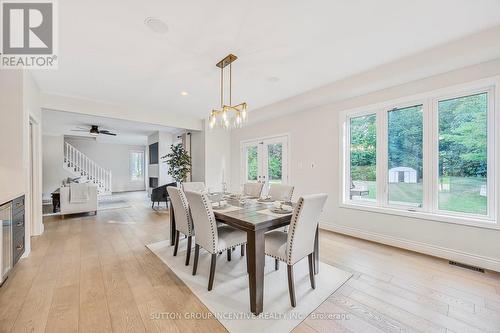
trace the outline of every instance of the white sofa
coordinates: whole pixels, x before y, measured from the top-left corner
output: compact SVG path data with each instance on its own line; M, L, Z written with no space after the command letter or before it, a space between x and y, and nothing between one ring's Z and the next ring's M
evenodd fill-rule
M92 212L97 213L98 206L97 193L97 186L93 184L85 184L88 190L88 199L84 202L75 202L71 200L71 189L69 186L61 187L60 190L60 212L62 215L79 213Z

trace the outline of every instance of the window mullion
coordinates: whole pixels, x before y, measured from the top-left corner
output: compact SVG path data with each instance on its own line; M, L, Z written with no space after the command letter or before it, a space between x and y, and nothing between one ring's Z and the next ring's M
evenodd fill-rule
M384 206L384 207L388 205L388 179L387 175L388 165L388 144L387 119L388 119L386 110L381 109L377 113L377 154L376 158L377 162L376 168L377 178L377 202L378 206Z
M423 119L423 185L423 201L422 210L429 212L433 210L433 192L435 190L435 171L433 167L435 163L435 153L434 155L435 148L434 139L435 137L432 105L432 101L428 100L423 105L423 110L424 114Z
M488 103L487 126L487 184L488 200L487 204L488 216L493 219L497 219L497 211L498 207L497 205L498 185L496 180L498 175L497 170L498 159L495 153L496 148L495 142L495 138L498 134L496 130L498 120L497 115L498 110L494 102L498 103L495 98L498 94L499 86L497 86L488 90Z

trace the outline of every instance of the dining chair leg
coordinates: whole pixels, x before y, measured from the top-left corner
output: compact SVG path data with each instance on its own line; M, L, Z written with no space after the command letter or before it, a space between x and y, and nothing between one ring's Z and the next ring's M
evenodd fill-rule
M186 258L185 265L188 266L190 261L191 250L192 244L192 236L188 236L187 243L187 247Z
M289 292L291 305L292 307L296 307L295 289L294 285L293 270L293 265L287 265L288 274L288 278Z
M180 233L178 230L176 231L175 240L174 251L173 256L176 256L177 254L179 241Z
M231 261L231 257L232 249L227 249L227 261Z
M279 260L277 259L275 259L275 270L279 270Z
M193 270L192 275L196 275L198 263L199 253L200 246L197 244L195 244L195 250L194 257Z
M208 291L211 291L213 287L214 278L216 266L216 262L217 256L216 254L212 254L211 257L211 263L210 270L208 287Z
M241 247L241 256L245 256L245 244L242 244Z
M314 253L312 253L308 255L309 267L309 272L310 282L312 289L315 289L315 278L314 259Z

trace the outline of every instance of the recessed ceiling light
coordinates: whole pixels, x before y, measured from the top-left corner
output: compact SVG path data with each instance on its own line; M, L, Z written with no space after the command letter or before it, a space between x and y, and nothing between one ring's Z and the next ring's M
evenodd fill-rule
M163 21L158 18L152 17L148 17L144 20L144 24L154 32L160 34L164 34L168 32L168 26Z
M187 96L188 94L188 92L184 91L182 91L181 94L183 96Z
M274 77L269 77L267 80L272 83L275 83L279 81L280 79L278 77L272 76Z

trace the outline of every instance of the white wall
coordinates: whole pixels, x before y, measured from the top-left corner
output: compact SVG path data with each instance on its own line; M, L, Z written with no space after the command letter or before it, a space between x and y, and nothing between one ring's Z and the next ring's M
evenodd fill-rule
M231 182L233 190L237 190L240 182L240 141L249 139L286 133L290 134L290 183L296 186L294 198L307 193L327 192L329 196L322 218L322 227L386 243L432 254L500 271L500 230L486 229L462 225L341 208L339 195L341 166L340 161L341 152L339 148L339 111L365 106L475 80L500 74L500 59L494 61L404 84L330 104L247 126L231 132ZM394 69L389 64L385 71L378 69L380 76L365 77L367 81L362 84L375 86L378 79L391 74ZM357 89L358 81L356 77L350 83L353 90ZM348 90L350 81L346 80L342 85Z
M26 235L26 240L32 236L43 234L44 227L42 217L42 118L40 102L40 90L37 84L34 80L30 72L24 70L23 75L23 159L26 197L25 201L26 205ZM32 159L33 169L31 173L30 165L30 139L32 142ZM25 256L30 252L30 241L28 240L26 246L27 250ZM30 122L32 127L31 139L30 138ZM32 193L30 193L30 182L32 189Z
M5 203L21 195L25 195L26 214L25 219L25 256L30 254L30 239L33 230L34 235L43 232L43 225L41 221L41 185L40 181L41 167L41 159L35 159L34 174L37 178L33 179L33 199L34 215L31 211L30 174L30 158L29 154L30 140L30 129L29 125L30 119L37 125L41 125L41 111L39 105L39 89L29 73L21 70L1 70L0 75L0 117L2 128L0 135L0 203ZM37 146L37 141L40 137L40 132L35 130L34 136L35 142L35 150L39 155L41 149Z
M149 145L153 144L158 142L158 164L149 164L149 160L146 160L146 163L148 171L148 177L154 178L158 178L158 186L160 186L173 182L173 178L168 174L168 165L162 157L171 152L170 148L173 142L173 134L171 133L158 131L148 136L148 139L146 149L149 154ZM149 194L152 190L149 187L149 179L146 179L146 184Z
M191 131L191 154L192 170L191 174L193 182L205 182L205 131Z
M43 152L42 156L43 166L43 177L42 175L43 182L42 189L44 198L50 198L52 192L61 186L63 180L74 176L63 168L64 158L64 138L61 134L60 136L42 135L42 148Z
M23 138L24 123L23 106L23 75L22 71L16 70L2 70L0 73L0 118L1 122L0 141L0 204L7 202L25 193L24 171Z
M218 191L222 189L222 182L226 182L229 189L231 185L230 168L231 170L231 146L231 134L229 131L222 129L216 129L210 130L207 123L204 120L205 134L205 181L206 187L213 191Z
M164 185L170 183L174 181L172 177L168 174L168 170L169 166L162 157L166 155L171 152L171 146L173 142L174 138L172 133L164 132L160 131L158 135L159 139L159 186Z
M135 181L130 181L129 164L129 153L132 151L145 151L145 146L139 145L112 144L108 143L101 143L97 141L92 141L83 139L69 138L65 138L65 140L86 155L100 166L112 172L112 191L115 192L134 191L145 190L145 180Z

